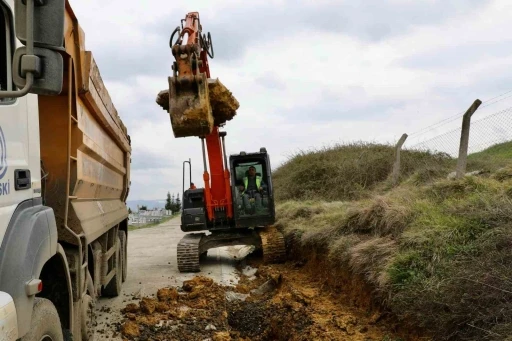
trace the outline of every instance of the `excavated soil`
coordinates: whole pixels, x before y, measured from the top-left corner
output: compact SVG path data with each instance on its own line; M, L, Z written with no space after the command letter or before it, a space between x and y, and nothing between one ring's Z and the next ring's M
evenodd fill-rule
M214 118L214 125L218 126L232 119L236 114L236 112L239 107L239 103L230 91L217 79L209 79L208 84L210 103L212 110L212 114Z
M175 112L170 112L170 115L173 131L176 137L197 136L201 136L209 133L213 126L219 126L232 119L236 114L236 112L239 107L239 103L230 90L223 85L218 79L208 79L208 94L209 102L199 95L191 91L182 93L182 97L177 99L178 107L182 109ZM163 90L158 93L156 103L169 113L169 109L170 90Z
M143 297L137 304L131 303L122 310L123 320L117 326L117 332L120 332L125 340L201 340L225 341L230 340L354 340L363 341L400 340L381 319L380 315L373 314L344 305L336 294L322 287L319 281L306 274L301 264L261 265L253 263L250 267L240 266L240 282L235 286L229 287L216 284L210 278L198 276L191 280L183 282L181 287L162 288L152 297Z

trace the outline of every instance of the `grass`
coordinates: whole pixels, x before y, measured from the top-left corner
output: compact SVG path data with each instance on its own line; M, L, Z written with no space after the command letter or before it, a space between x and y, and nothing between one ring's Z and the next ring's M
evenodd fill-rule
M355 200L370 196L375 187L389 185L387 182L394 163L394 147L380 144L362 143L355 143L347 145L337 145L333 147L316 150L299 152L292 156L287 163L275 170L273 174L276 197L277 201L290 200ZM454 164L454 160L447 155L418 151L402 151L401 158L402 178L406 178L419 169L425 170L418 180L426 181Z
M477 162L481 162L492 161L492 166L502 166L507 165L512 158L512 142L506 142L504 143L496 144L480 152L472 154L468 156L468 160Z
M133 225L129 225L128 228L129 231L137 230L142 229L148 228L155 227L172 219L176 217L177 216L171 216L163 218L160 222L154 222L143 225L137 226Z
M383 161L390 151L382 146L359 144L297 155L279 169L275 181L276 191L281 191L277 207L278 227L284 230L288 237L293 235L302 254L325 254L334 269L346 269L361 277L374 288L374 292L397 317L413 321L436 340L503 340L512 333L512 205L512 144L497 145L469 158L474 169L486 164L486 170L482 175L465 177L458 180L448 180L447 175L453 168L453 160L443 156L410 152L406 170L398 187L389 186L386 171L390 172L390 164ZM297 173L322 178L299 182ZM319 169L330 169L329 176L322 174ZM303 185L309 190L299 191L298 185ZM329 177L334 177L338 182L330 182Z

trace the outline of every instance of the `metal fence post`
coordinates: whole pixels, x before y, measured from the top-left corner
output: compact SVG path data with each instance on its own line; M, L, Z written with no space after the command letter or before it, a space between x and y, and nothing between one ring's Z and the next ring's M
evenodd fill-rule
M468 150L469 140L470 126L471 118L478 108L482 103L478 98L469 108L466 112L463 117L461 133L458 159L456 171L456 178L459 179L463 177L466 171Z
M395 153L396 157L395 162L393 167L392 178L393 186L395 186L398 184L400 173L400 155L401 149L406 140L408 136L408 135L404 133L401 137L396 145Z

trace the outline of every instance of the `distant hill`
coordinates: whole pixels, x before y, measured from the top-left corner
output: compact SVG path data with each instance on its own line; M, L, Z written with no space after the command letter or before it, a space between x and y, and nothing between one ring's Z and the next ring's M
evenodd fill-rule
M148 209L154 209L154 208L158 209L165 208L165 200L131 200L127 201L127 206L133 211L137 211L137 205L142 206L147 206Z

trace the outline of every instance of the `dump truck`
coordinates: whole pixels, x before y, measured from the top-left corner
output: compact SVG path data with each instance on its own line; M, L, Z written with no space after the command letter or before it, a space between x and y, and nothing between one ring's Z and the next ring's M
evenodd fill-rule
M0 13L2 30L0 46L0 321L0 340L91 340L94 332L94 306L100 297L119 295L127 274L128 210L126 204L130 183L131 142L127 131L112 102L91 52L86 50L84 33L68 1L62 0L2 0Z

